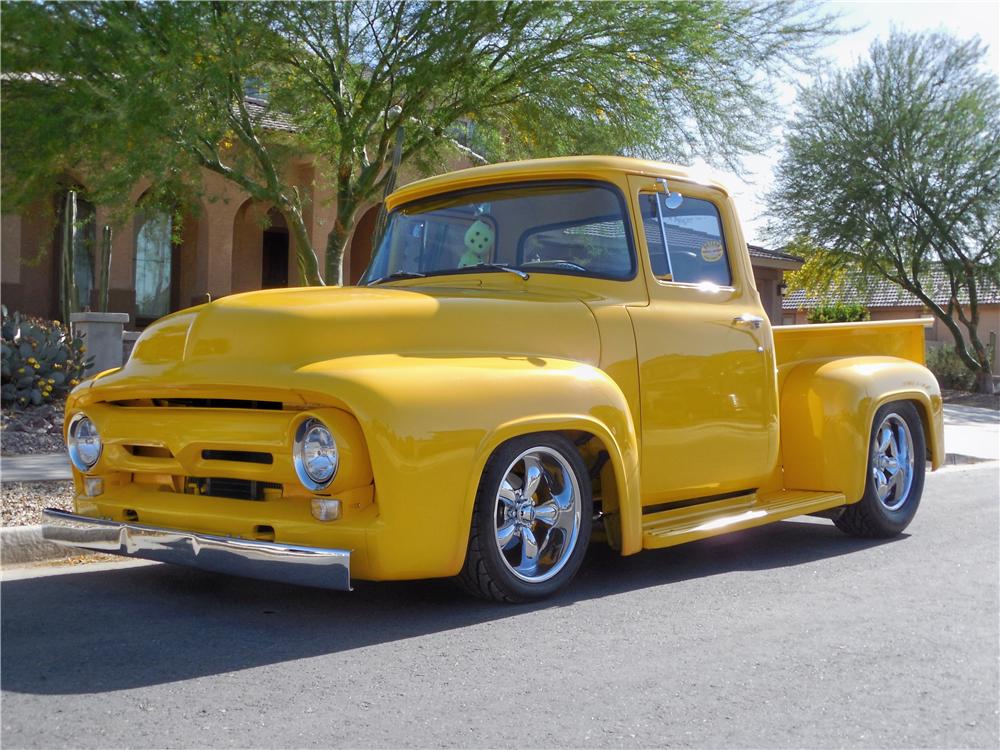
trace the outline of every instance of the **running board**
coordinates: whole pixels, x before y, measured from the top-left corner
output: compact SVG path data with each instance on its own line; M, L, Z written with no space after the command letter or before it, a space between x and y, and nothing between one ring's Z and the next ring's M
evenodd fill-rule
M667 547L797 516L810 514L844 505L846 500L843 493L802 490L782 490L763 494L752 493L738 497L665 511L645 516L643 520L643 549L651 549Z

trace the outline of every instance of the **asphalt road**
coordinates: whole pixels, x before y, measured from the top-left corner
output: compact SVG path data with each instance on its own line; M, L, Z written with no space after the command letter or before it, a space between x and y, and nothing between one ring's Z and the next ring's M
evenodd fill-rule
M996 464L951 468L929 477L923 506L905 537L880 544L850 539L821 519L797 520L625 559L593 549L579 580L563 595L541 606L495 606L467 599L444 582L361 585L352 593L317 592L155 565L125 563L5 572L2 588L2 743L4 747L361 747L365 746L580 747L998 747L998 512L1000 480Z

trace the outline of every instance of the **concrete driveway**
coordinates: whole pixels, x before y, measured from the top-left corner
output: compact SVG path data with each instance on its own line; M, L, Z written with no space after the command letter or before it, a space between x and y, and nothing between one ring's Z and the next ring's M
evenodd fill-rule
M1000 460L1000 412L989 409L957 405L945 404L944 409L945 433L945 444L947 453L973 457L985 460Z

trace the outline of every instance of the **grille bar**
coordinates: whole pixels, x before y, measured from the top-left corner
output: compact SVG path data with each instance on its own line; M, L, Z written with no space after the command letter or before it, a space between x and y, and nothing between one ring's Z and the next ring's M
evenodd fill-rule
M184 484L184 493L189 494L252 501L264 501L266 489L281 489L282 484L254 480L227 478L210 478L186 477Z

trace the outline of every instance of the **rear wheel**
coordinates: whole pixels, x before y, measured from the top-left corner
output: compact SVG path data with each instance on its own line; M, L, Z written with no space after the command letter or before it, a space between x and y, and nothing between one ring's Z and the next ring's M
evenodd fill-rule
M912 520L919 506L925 477L926 447L921 419L911 402L893 402L880 408L874 417L869 446L868 468L864 497L857 503L847 506L835 522L838 528L852 535L873 538L894 536L900 534Z
M585 464L572 442L559 434L544 433L514 439L499 447L485 467L476 498L466 559L459 581L468 591L483 598L511 602L534 600L548 596L569 583L580 567L590 538L593 507L590 483Z

